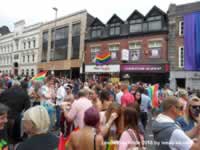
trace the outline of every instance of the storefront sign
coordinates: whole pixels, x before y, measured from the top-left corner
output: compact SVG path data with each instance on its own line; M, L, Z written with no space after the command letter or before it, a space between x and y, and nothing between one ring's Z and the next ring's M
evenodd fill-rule
M120 65L86 65L85 68L85 72L88 73L99 73L97 72L102 73L117 72L120 72Z
M142 73L149 72L160 73L169 72L169 65L167 64L163 64L159 65L155 64L156 65L152 64L153 65L149 64L124 64L123 66L122 64L120 68L122 72L135 72Z
M124 61L129 61L129 50L125 49L123 49L121 53L121 60Z

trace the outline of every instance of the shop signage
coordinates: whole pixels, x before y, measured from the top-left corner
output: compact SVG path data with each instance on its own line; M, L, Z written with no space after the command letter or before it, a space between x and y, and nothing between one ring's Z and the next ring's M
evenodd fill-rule
M164 64L158 65L160 64L124 64L123 66L122 64L120 68L122 72L134 72L143 73L147 72L160 73L169 72L169 66L168 64Z
M106 71L106 73L113 72L120 72L120 65L86 65L85 68L85 72L88 73L99 73L97 72L101 73L105 73Z

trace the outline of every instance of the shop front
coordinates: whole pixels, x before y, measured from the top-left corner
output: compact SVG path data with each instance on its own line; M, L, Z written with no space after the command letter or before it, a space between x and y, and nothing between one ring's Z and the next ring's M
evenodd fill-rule
M123 80L128 74L130 82L131 83L135 83L139 81L147 83L156 84L154 83L159 83L161 86L169 82L169 65L167 64L122 64L120 67L120 78Z
M114 65L85 65L85 78L87 79L91 79L101 81L106 81L117 82L119 81L120 65L116 64L117 65L112 64Z

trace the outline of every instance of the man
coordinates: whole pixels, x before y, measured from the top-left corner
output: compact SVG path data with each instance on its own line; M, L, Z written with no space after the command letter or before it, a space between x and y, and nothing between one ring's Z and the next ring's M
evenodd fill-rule
M73 102L73 103L70 110L67 107L64 113L65 117L66 118L68 122L70 122L74 121L75 125L75 127L83 128L84 126L84 114L85 110L86 110L92 106L92 102L88 99L89 93L89 91L85 89L81 89L79 92L79 99Z
M154 121L152 125L153 129L154 138L157 143L156 144L156 150L199 150L200 144L200 137L198 138L196 142L194 142L183 132L179 126L175 124L175 120L178 116L179 117L183 110L183 106L176 98L176 97L171 96L173 97L168 97L167 99L163 101L162 105L163 109L163 113L159 114L155 121ZM199 135L200 127L198 124L198 130L193 130L197 132L196 135Z
M126 107L128 104L134 103L135 100L133 96L129 91L128 88L128 84L126 83L122 83L122 88L123 94L121 98L121 102L122 106Z
M8 107L5 105L0 103L0 150L7 150L8 148L7 133L6 135L5 125L8 121L7 119Z

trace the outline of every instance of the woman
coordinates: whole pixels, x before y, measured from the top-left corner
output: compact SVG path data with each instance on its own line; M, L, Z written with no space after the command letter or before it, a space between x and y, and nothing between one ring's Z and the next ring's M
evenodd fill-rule
M0 150L8 149L8 141L7 141L8 139L5 128L5 124L9 121L7 119L8 107L3 104L0 103Z
M69 147L68 145L67 149L72 150L103 150L105 149L104 144L103 136L99 134L97 134L96 129L98 127L100 119L99 113L96 108L92 107L91 107L85 111L84 118L85 127L81 128L79 131L73 132L72 131L71 137L69 143Z
M143 149L144 147L144 138L140 132L139 130L138 123L139 120L138 115L138 111L137 113L136 109L130 107L126 107L128 108L125 108L124 117L124 121L126 130L123 132L120 138L119 145L119 150L138 149Z
M133 96L134 96L135 100L135 102L137 102L140 106L141 102L141 93L138 91L136 91Z
M196 133L194 130L196 130L200 125L199 114L200 116L200 98L196 97L192 97L187 106L184 116L179 118L176 120L177 122L180 126L187 134L189 136L192 138L194 137L193 132Z
M57 137L51 133L47 132L49 131L50 121L48 113L46 109L42 106L36 106L29 109L24 113L23 122L24 130L26 134L27 134L29 138L27 139L17 147L17 150L52 150L57 148L58 146L58 141L59 141Z

